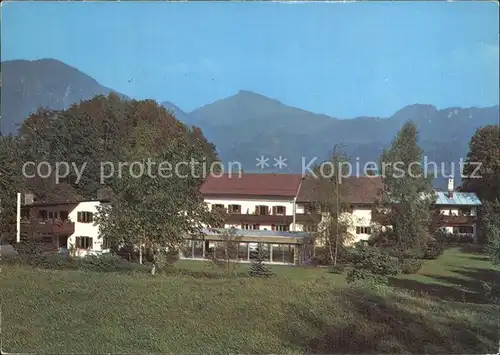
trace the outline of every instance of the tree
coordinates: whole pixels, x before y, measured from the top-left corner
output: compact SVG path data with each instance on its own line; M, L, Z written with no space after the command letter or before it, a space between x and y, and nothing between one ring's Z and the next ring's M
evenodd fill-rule
M11 242L15 241L16 225L16 215L17 193L21 192L22 186L24 182L21 173L19 162L19 141L16 137L8 136L0 136L0 241Z
M259 277L268 278L274 275L270 267L264 264L267 259L268 261L269 253L265 250L263 242L259 242L257 247L255 251L253 251L254 257L251 263L249 271L249 275L252 277Z
M500 227L494 224L490 224L487 228L488 238L489 244L488 248L489 254L494 265L500 267Z
M472 137L469 143L469 149L462 173L464 175L461 188L462 191L475 192L482 201L491 201L500 200L500 125L488 125L478 129Z
M153 256L152 274L154 274L162 256L167 251L173 252L179 250L187 237L194 239L203 237L202 229L207 226L212 227L220 223L218 215L209 211L199 191L200 187L204 180L203 166L189 163L206 161L205 151L196 145L191 145L188 136L188 132L182 124L166 119L167 111L152 101L138 103L136 114L140 114L136 121L136 126L124 146L125 161L133 163L137 166L147 166L147 170L141 174L131 171L108 182L113 191L111 207L101 209L98 218L101 235L109 240L112 245L135 245L143 246L150 251ZM163 162L167 162L172 171L165 172Z
M417 255L422 255L429 239L429 232L431 224L431 206L435 200L432 184L432 176L425 176L421 165L422 157L422 152L417 142L417 128L412 122L406 122L393 140L391 147L383 151L380 161L382 173L383 190L380 198L375 205L373 214L383 216L383 220L378 221L387 228L382 228L376 232L374 238L385 239L400 253L411 253Z
M321 219L317 224L317 234L328 253L328 257L331 265L336 266L338 261L339 251L347 244L353 241L354 236L349 231L352 225L352 221L349 213L344 213L350 209L350 207L345 199L347 192L347 186L342 183L342 177L346 176L346 171L349 162L341 147L335 146L329 161L324 162L312 170L314 174L317 178L315 199L311 202L315 210L319 211L321 215Z

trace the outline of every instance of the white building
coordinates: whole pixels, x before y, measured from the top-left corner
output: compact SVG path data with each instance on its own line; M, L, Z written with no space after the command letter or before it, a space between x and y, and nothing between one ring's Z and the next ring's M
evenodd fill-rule
M104 206L110 202L103 200L97 201L79 201L52 203L45 203L29 202L24 204L21 209L21 237L37 236L46 245L48 249L54 249L62 252L73 250L76 255L84 255L106 251L105 241L99 237L99 227L94 220L94 216L98 211L97 206Z

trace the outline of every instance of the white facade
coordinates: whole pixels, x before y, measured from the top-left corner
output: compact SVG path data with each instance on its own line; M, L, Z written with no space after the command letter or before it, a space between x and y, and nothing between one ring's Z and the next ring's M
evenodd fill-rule
M78 212L90 212L93 216L98 213L98 208L96 207L106 205L99 201L87 201L85 202L81 202L70 212L69 217L70 220L75 223L75 232L70 236L68 238L67 244L69 249L75 248L77 256L82 256L96 253L103 252L103 242L102 238L99 238L99 227L95 222L93 217L91 222L84 222L78 221ZM85 238L91 238L91 242L88 248L76 248L76 237Z
M219 205L228 210L230 205L240 205L240 215L255 215L255 213L257 206L267 206L270 215L272 215L274 208L280 207L284 207L285 213L280 215L289 216L293 216L294 212L294 198L266 197L259 197L253 198L249 197L245 198L215 197L208 197L203 200L208 204L210 210L215 205ZM259 230L272 230L272 224L255 223L259 225ZM223 226L226 228L242 228L241 224L227 223ZM298 204L295 204L296 206L295 214L299 214L304 213L304 208ZM293 230L293 222L288 225L289 230Z

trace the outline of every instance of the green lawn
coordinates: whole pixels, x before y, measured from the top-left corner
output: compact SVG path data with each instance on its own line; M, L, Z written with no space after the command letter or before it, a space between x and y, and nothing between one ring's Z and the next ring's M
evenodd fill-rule
M348 286L341 275L331 275L324 269L307 269L288 267L273 267L278 276L272 279L207 279L159 275L155 277L142 274L101 273L78 271L40 270L16 266L3 266L1 288L2 312L2 352L69 353L165 353L188 354L223 353L285 353L289 354L310 353L493 353L498 351L500 309L486 302L479 295L477 277L499 278L483 255L453 249L447 251L440 259L426 262L420 274L391 280L392 287L380 287L374 290ZM206 263L181 261L175 267L210 270ZM241 265L240 272L249 266Z

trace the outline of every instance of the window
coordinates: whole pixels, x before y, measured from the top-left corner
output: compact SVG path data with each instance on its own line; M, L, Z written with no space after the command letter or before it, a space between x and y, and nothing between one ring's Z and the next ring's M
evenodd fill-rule
M76 237L76 248L83 249L92 249L93 243L93 238L89 237Z
M468 208L460 208L459 211L459 215L462 216L470 216L471 214L471 209L470 207Z
M241 205L235 204L228 206L228 212L231 213L240 214L241 212Z
M273 230L278 231L289 231L289 225L273 225Z
M224 209L224 205L222 204L213 204L212 207L212 211L218 210L222 210Z
M356 227L356 234L371 234L371 227Z
M53 219L57 218L57 212L49 211L48 214L48 219Z
M109 239L110 238L104 237L103 238L102 243L102 247L103 249L107 249L111 248L111 243Z
M249 243L250 255L250 260L256 260L258 255L259 249L258 251L259 245L259 243ZM264 261L270 261L269 244L267 243L262 243L261 245L263 249L263 251L265 255Z
M284 206L276 206L274 207L273 208L273 214L278 215L286 215L286 207Z
M309 223L305 225L304 226L304 231L307 232L317 232L317 224Z
M63 221L68 220L69 216L68 211L60 211L59 214L60 217Z
M30 211L27 209L22 209L21 212L21 218L24 219L29 219L30 215Z
M292 263L294 262L293 255L294 251L293 250L293 245L287 244L273 244L272 247L272 261L274 262L287 263Z
M306 204L304 207L304 213L306 214L310 214L314 212L315 212L316 208L311 204Z
M193 257L196 258L204 258L203 247L204 242L201 240L196 240L194 241L193 252Z
M471 226L459 226L458 229L458 233L463 234L472 234L473 232L473 227Z
M269 210L268 206L261 205L257 205L259 206L256 206L256 214L259 215L267 215Z
M39 213L39 218L43 219L47 219L47 211L45 210L40 210Z
M260 225L258 224L242 224L242 225L241 229L250 230L258 230L260 229Z
M83 223L89 223L93 222L93 213L91 212L87 212L83 211L77 213L77 221Z
M183 250L183 257L188 258L192 258L193 256L193 241L191 240L187 240L185 244L185 246Z
M238 246L238 259L241 260L248 260L248 243L242 242L240 242Z

